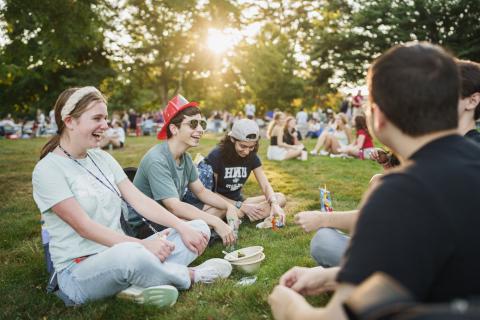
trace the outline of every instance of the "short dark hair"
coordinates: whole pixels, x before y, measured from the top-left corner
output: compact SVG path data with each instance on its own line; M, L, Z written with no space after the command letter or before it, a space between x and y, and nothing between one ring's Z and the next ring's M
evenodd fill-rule
M403 132L411 136L419 136L424 134L456 128L458 124L458 113L457 108L458 104L460 83L458 68L453 58L445 50L438 46L426 43L412 43L404 45L399 45L390 49L376 60L371 67L367 77L370 95L370 101L376 103L389 120Z
M166 129L167 135L167 139L170 139L172 136L169 125L172 124L179 128L180 128L182 122L186 115L187 116L193 116L197 114L201 114L199 108L192 106L193 107L188 107L184 109L174 116L171 120L167 126L167 131Z
M477 92L480 92L480 64L475 62L464 60L457 60L457 63L459 70L461 82L461 98L463 99L468 97L472 95ZM480 119L480 102L475 109L474 116L474 120Z

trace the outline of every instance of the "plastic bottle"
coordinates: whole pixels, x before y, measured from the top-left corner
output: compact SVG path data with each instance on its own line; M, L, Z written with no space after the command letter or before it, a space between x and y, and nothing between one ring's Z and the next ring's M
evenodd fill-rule
M235 243L232 244L227 247L227 251L230 252L235 251L236 249L236 242L238 239L238 227L239 227L237 222L236 219L232 218L227 218L228 225L232 228L235 238Z

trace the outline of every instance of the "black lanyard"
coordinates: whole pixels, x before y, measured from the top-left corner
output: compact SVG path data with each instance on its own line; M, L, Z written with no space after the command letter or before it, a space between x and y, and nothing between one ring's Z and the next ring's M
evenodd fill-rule
M74 162L85 170L92 176L100 183L119 197L127 206L127 208L131 207L127 201L126 201L109 180L93 159L87 152L87 156L95 166L108 183L108 185L103 181L87 168L81 164L78 160L72 157L70 153L65 150L61 145L57 145L64 153L67 157L74 161ZM139 215L143 222L147 224L147 225L154 233L158 233L158 231L142 216L135 210L135 212Z

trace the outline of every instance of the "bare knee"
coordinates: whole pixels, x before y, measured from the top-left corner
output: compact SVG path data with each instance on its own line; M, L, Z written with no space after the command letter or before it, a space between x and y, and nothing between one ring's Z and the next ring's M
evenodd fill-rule
M286 198L284 194L279 192L275 193L276 198L278 203L282 208L285 207L286 203Z

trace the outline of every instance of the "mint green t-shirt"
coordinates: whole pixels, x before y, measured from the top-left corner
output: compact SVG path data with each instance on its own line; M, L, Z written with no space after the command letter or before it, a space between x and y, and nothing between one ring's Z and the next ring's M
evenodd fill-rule
M121 199L97 180L83 168L76 163L72 159L60 156L54 153L50 153L37 163L32 174L33 197L41 213L44 225L50 236L50 243L49 247L53 263L56 271L60 271L69 265L74 258L90 255L101 252L108 248L100 244L82 237L69 225L60 218L52 211L52 207L62 201L73 197L91 219L119 233L123 233L120 223L121 205ZM81 164L108 185L104 178L95 165L99 167L118 192L117 184L127 178L121 167L111 155L99 149L92 149L87 152L95 163L90 158L78 159Z
M168 143L164 142L156 145L149 150L142 159L134 179L134 185L146 195L154 200L159 201L170 198L177 198L181 200L183 197L187 186L198 179L198 174L190 155L185 152L181 158L180 163L181 164L177 165L168 147Z

